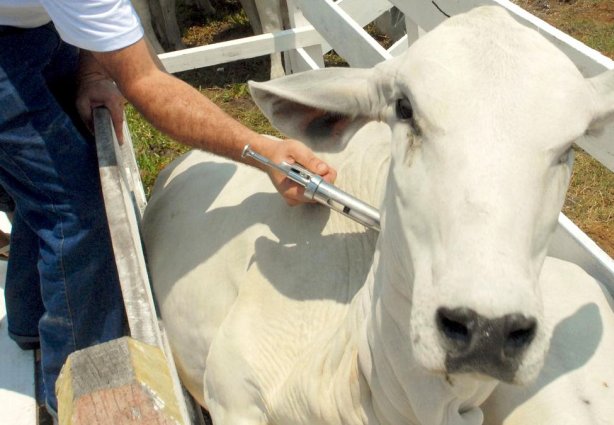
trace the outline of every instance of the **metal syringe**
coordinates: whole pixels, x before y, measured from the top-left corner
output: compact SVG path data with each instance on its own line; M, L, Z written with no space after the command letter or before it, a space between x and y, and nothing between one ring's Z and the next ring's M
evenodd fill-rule
M251 150L249 144L243 148L242 157L249 157L286 175L289 179L305 188L304 196L309 199L314 200L342 214L367 227L380 232L380 215L377 209L369 205L327 182L320 176L306 169L298 163L290 164L283 162L278 164L273 162L267 158Z

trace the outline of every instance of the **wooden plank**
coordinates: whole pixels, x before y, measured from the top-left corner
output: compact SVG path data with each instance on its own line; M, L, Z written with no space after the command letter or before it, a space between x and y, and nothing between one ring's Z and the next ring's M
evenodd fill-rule
M288 74L323 68L324 68L323 48L321 44L316 45L303 48L299 47L287 51L284 55L286 73ZM303 26L311 26L293 0L286 0L286 4L288 11L289 23L291 28L295 28Z
M356 22L362 27L363 27L372 22L381 15L392 7L392 4L387 0L370 0L366 2L363 0L341 0L335 3L339 7Z
M172 383L175 393L178 397L182 408L185 408L184 414L187 414L188 423L195 425L207 425L203 415L201 407L182 385L180 381L174 361L169 361L168 366ZM162 322L160 322L160 327L163 344L163 351L167 356L172 358L172 353L168 337Z
M4 297L4 286L7 262L3 260L0 264L0 352L2 358L0 362L0 415L2 424L21 425L37 425L37 408L35 392L34 351L22 351L8 335L6 323L6 313Z
M173 379L171 388L179 402L181 416L185 424L191 423L189 411L176 377L176 371L171 352L165 347L154 303L139 230L140 217L146 203L142 186L132 148L129 130L124 125L124 135L125 143L121 148L116 138L109 112L104 108L95 108L94 113L94 124L101 182L114 253L131 336L140 341L159 348L166 354L166 370Z
M124 143L120 147L121 153L121 157L123 160L123 173L132 197L138 223L140 228L140 222L147 203L145 194L140 176L139 168L134 155L134 148L130 132L126 121L124 119L123 128Z
M94 112L95 134L101 181L114 252L131 335L135 338L148 344L161 347L163 343L161 339L141 243L135 216L133 202L133 195L125 178L123 164L118 163L118 155L121 159L121 151L115 135L108 111L103 108L96 108Z
M558 220L558 224L547 254L576 264L580 266L586 271L605 285L610 293L614 296L614 260L600 248L567 217L561 213Z
M295 0L305 16L317 30L333 47L337 53L341 56L353 67L371 67L380 62L393 57L381 46L356 22L338 5L329 0Z
M180 407L173 390L172 378L166 367L166 358L160 348L126 337L115 340L74 352L68 358L60 373L56 384L59 407L59 425L127 425L146 424L173 425L186 424L182 416Z
M158 55L167 71L171 73L192 69L210 66L267 55L276 52L285 51L297 47L305 47L320 44L323 38L310 26L275 32L223 42Z
M287 68L287 72L295 73L302 72L310 70L314 70L324 68L316 60L306 49L301 48L297 48L297 49L289 51L287 55L289 66Z

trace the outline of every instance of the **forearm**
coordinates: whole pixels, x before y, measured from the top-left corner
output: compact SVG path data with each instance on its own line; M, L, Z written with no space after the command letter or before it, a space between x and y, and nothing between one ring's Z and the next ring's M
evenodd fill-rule
M179 142L239 161L243 146L248 143L264 154L268 149L268 145L275 143L255 133L232 118L206 97L184 82L166 74L160 72L143 79L125 90L121 87L122 91L145 118L160 130Z
M289 140L280 143L255 133L225 113L205 96L189 85L163 71L152 56L145 41L141 40L136 43L123 49L104 53L94 53L94 56L118 85L122 93L143 115L153 125L179 142L264 169L264 165L240 157L245 144L250 144L253 150L269 158L274 162L299 162L312 171L319 173L327 182L334 182L336 171L315 156L313 152L300 142ZM293 204L303 201L302 189L287 179L283 174L267 170L276 188L286 199L288 203Z
M104 53L95 53L95 57L116 82L124 95L148 121L160 130L179 142L236 160L241 160L240 156L244 145L250 143L256 151L264 154L271 153L276 143L255 133L230 117L205 96L189 85L163 71L157 57L153 56L144 40L119 51Z

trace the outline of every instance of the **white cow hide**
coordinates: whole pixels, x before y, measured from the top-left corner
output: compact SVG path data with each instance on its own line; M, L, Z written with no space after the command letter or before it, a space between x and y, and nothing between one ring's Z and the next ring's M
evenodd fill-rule
M191 152L160 174L144 217L144 234L154 288L183 382L198 401L209 409L215 424L364 424L477 425L483 422L482 404L501 381L526 387L500 387L486 406L489 425L529 410L534 396L544 408L574 411L583 404L561 404L556 397L540 397L541 391L568 392L571 385L590 402L599 423L577 414L583 424L611 424L612 370L604 365L614 354L614 319L605 294L584 272L545 256L571 174L571 144L585 133L611 121L614 110L614 73L585 80L568 58L538 34L518 24L500 8L486 7L450 19L412 45L404 55L369 69L324 69L251 85L252 95L267 117L287 135L304 140L339 170L338 185L382 210L382 229L379 235L317 205L288 208L261 172L200 152ZM591 335L577 341L559 336L571 329ZM607 386L587 388L592 375L602 376ZM534 424L557 424L546 412Z
M541 273L540 285L545 302L545 317L555 325L551 345L546 357L545 365L535 382L524 388L501 383L483 406L485 414L485 425L523 425L527 424L546 425L614 425L614 368L611 363L614 356L614 302L602 286L577 266L552 258L547 258Z

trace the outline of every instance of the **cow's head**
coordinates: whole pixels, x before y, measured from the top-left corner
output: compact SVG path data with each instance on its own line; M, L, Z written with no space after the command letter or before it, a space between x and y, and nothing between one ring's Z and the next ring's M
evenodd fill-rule
M612 72L585 80L570 60L536 32L523 27L500 8L486 7L450 19L412 45L406 54L370 69L327 69L290 76L270 83L252 83L252 94L260 107L276 126L287 134L325 149L342 146L363 123L373 119L387 122L392 130L390 171L382 209L379 274L385 285L393 286L398 295L411 300L406 313L399 316L407 331L414 356L424 367L435 372L475 373L518 384L533 378L541 366L552 330L544 321L538 278L566 191L572 167L572 142L605 123L614 114L614 76Z

